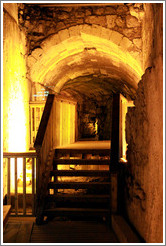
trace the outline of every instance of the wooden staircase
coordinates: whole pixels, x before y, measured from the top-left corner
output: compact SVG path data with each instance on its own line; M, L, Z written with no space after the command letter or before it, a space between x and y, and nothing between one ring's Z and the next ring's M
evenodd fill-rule
M50 180L48 184L48 194L45 200L44 216L47 216L48 218L59 217L64 217L67 219L83 219L88 220L94 218L100 218L104 219L108 218L108 222L111 217L110 212L110 192L111 188L110 165L110 159L109 157L110 153L110 149L55 149L55 156L53 162L53 169L50 173Z

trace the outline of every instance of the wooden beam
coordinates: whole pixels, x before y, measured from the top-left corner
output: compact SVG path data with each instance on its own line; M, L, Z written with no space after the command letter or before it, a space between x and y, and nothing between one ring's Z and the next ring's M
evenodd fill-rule
M36 138L34 145L35 148L43 146L42 145L42 144L44 137L48 122L52 106L54 98L54 95L53 94L49 94L47 99L45 107L43 113L41 121L39 127Z
M9 214L11 209L11 205L3 205L3 225L4 227L8 219Z

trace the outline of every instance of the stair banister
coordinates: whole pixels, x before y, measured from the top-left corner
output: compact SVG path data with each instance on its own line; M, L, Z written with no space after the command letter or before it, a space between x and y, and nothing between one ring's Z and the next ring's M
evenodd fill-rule
M46 104L43 113L41 120L36 138L34 145L35 148L37 153L38 162L37 179L38 180L36 193L37 197L36 216L36 221L39 225L42 222L43 218L44 201L47 193L47 185L49 177L50 170L52 166L53 152L53 141L52 137L53 121L53 106L55 95L51 94L49 94L47 98Z

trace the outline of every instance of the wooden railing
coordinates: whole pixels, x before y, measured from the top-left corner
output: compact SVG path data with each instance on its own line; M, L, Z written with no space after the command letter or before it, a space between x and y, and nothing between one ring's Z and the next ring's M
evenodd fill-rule
M75 141L75 127L74 123L75 117L75 112L72 116L68 113L76 110L76 107L70 107L70 110L66 111L61 110L63 105L62 106L62 102L67 102L75 105L76 102L66 99L60 97L60 96L49 94L46 102L41 121L39 127L34 146L36 150L39 162L39 177L38 181L39 183L37 191L37 206L36 221L39 225L43 219L43 212L44 208L45 198L48 192L47 187L50 176L50 172L53 168L53 159L55 147L58 145L61 145L65 143L64 139L74 142ZM71 128L74 129L69 135L69 130L67 133L66 132L67 126L63 123L70 121L73 123ZM63 136L63 132L67 135ZM65 121L61 120L65 118Z
M11 204L12 209L11 210L11 214L13 215L20 216L18 215L26 216L30 215L31 216L35 216L36 199L35 198L36 191L38 184L38 176L36 175L38 172L38 165L37 156L36 152L21 152L23 153L4 152L3 155L3 161L5 165L6 163L7 185L6 183L7 191L7 205ZM19 185L20 181L21 179L21 184ZM29 182L29 185L26 184Z
M39 128L35 142L34 146L36 150L39 164L38 175L39 175L37 191L36 193L37 197L36 203L37 207L36 214L36 220L37 224L41 224L40 223L43 219L43 214L45 198L47 194L47 185L51 168L52 168L53 154L54 154L53 147L53 120L54 108L52 107L54 100L54 95L48 95L48 96L39 127Z

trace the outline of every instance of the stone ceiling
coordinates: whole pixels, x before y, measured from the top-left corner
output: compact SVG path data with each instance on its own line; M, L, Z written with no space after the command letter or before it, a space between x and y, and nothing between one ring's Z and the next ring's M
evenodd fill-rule
M142 62L142 22L144 14L143 4L117 4L91 5L79 6L74 4L62 6L44 5L25 5L20 5L19 14L19 20L21 28L27 33L28 47L28 57L29 79L34 83L39 83L50 88L56 92L67 91L74 95L75 93L84 94L91 96L107 95L113 92L120 92L126 96L133 98L139 81L143 73Z

